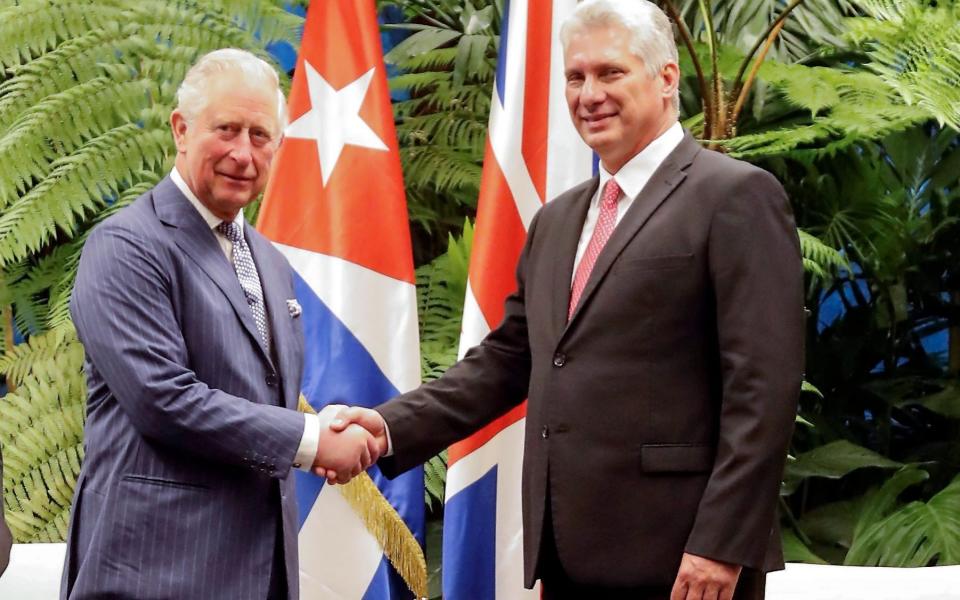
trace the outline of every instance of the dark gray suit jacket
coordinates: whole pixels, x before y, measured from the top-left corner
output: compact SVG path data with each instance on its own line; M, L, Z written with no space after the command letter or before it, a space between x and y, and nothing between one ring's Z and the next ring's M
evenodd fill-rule
M85 349L88 398L84 460L75 491L61 594L61 598L186 598L265 599L281 520L290 598L298 597L296 500L290 471L303 430L303 417L296 410L302 366L303 335L299 320L292 317L285 301L295 297L289 263L250 226L244 230L262 282L276 357L267 355L236 275L207 224L169 178L96 228L84 246L70 310Z
M12 544L12 538L4 517L4 506L2 492L2 488L0 488L0 575L4 572L9 562L10 553ZM0 483L2 483L3 475L3 466L2 453L0 453Z
M531 224L517 270L518 291L507 299L504 321L441 378L378 408L390 428L395 455L381 463L386 474L395 474L420 462L528 398L522 488L526 584L535 582L545 518L552 518L557 553L573 580L605 587L670 586L684 551L765 571L782 565L775 512L780 480L800 389L803 351L803 277L798 241L789 203L780 184L767 172L700 147L688 134L658 169L622 219L599 256L575 314L566 321L574 259L588 205L599 184L595 177L543 206Z

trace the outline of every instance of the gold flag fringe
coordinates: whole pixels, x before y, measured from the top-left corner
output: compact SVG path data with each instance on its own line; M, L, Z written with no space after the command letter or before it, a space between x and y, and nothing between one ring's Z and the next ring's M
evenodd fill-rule
M426 598L428 593L426 561L422 549L414 536L398 513L382 494L370 477L364 472L346 484L335 486L359 516L366 528L377 541L394 567L417 598ZM316 412L301 394L298 410L311 413Z

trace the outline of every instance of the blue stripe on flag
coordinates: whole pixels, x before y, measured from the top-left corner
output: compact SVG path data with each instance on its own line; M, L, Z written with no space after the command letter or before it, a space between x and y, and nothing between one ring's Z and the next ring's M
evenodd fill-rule
M507 61L507 51L509 35L509 31L508 27L509 23L510 0L505 0L503 10L503 17L501 25L500 40L500 45L495 79L498 95L502 104L506 103L505 94L505 78L508 70Z
M449 600L495 600L495 563L497 476L497 468L495 465L483 476L448 500L444 510L444 522L442 564L457 566L444 572L443 583L443 597ZM469 540L470 560L463 560L465 549L454 544L451 540ZM452 544L447 544L448 538Z
M311 405L318 410L331 403L338 403L371 407L390 399L399 393L356 337L316 295L301 277L294 270L294 288L301 306L305 339L304 372L301 390ZM398 512L422 545L424 541L425 519L423 508L423 467L417 467L392 480L387 480L375 466L367 471L385 497ZM364 596L372 598L405 597L405 585L385 559ZM302 527L326 481L309 473L295 472L300 527Z
M295 273L294 284L296 295L302 307L303 325L306 342L304 356L304 372L301 391L313 407L318 410L331 403L373 407L399 394L364 347L344 325L314 293L299 275Z
M396 598L413 598L412 592L397 591L400 590L405 590L406 586L402 579L391 566L388 559L384 557L373 577L370 585L365 593L362 597L362 600L382 600L387 597ZM386 590L393 590L392 594L388 597Z

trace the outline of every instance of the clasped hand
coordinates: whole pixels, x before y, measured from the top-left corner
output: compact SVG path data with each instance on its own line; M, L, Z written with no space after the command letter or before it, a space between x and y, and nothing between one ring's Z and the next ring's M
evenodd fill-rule
M386 428L381 416L373 410L357 407L348 407L341 405L328 405L317 415L320 421L320 432L317 453L312 466L313 473L321 477L325 477L330 483L344 484L368 468L387 452Z

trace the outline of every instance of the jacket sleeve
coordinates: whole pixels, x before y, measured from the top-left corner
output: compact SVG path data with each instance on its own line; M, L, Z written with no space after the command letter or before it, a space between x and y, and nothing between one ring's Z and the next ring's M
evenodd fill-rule
M801 387L804 343L803 274L798 238L788 199L780 184L769 173L753 168L722 199L712 219L708 245L710 275L714 292L722 387L722 401L715 462L685 549L690 553L759 569L763 567L767 544L775 524L779 488Z
M524 298L526 268L540 213L532 221L516 269L517 290L506 299L504 317L501 323L440 378L377 407L389 427L394 452L392 456L380 460L379 464L386 475L393 477L425 461L451 444L468 436L487 423L526 400L529 384L531 363Z
M156 240L145 239L143 233L108 221L96 228L85 244L71 301L71 313L89 363L95 368L133 426L144 437L186 452L200 453L208 459L265 471L278 478L287 476L304 429L304 417L293 410L251 402L205 385L189 367L187 348L172 305L172 276Z

